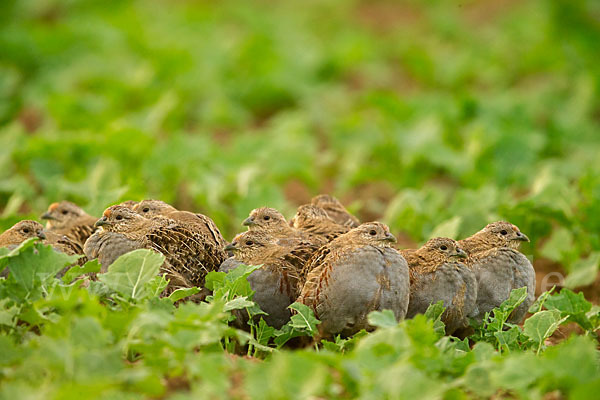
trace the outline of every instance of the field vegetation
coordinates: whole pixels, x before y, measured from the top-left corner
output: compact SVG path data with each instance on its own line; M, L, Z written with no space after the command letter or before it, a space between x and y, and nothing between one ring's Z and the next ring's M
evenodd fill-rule
M416 246L432 236L466 237L493 220L505 219L517 225L532 241L521 248L536 267L539 298L522 327L505 322L524 294L518 291L466 340L444 336L440 305L431 306L427 314L398 324L388 312L370 314L377 331L297 348L315 335L318 322L305 307L281 331L259 323L248 333L229 327L232 309L255 310L245 277L252 271L244 266L229 274L212 273L207 280L214 293L206 304L174 303L192 292L176 292L169 298L156 298L165 282L156 275L162 259L142 250L122 259L97 281L84 285L83 273L100 270L95 261L58 279L53 275L74 260L30 240L14 251L0 250L0 268L9 267L11 275L0 282L0 399L250 398L474 398L589 399L600 391L598 332L600 325L600 134L600 3L592 0L463 1L307 0L301 2L122 0L4 0L0 14L0 232L24 218L38 219L51 202L70 199L98 217L108 205L127 199L155 198L211 216L228 240L243 229L240 223L254 207L269 205L289 216L316 193L334 193L363 221L380 220L388 224L403 246Z

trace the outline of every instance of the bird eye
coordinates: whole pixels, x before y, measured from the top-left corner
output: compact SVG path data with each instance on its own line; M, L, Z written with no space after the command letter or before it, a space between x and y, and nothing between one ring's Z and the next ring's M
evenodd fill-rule
M30 231L28 228L24 228L23 231L23 232L27 234L31 232Z
M370 230L369 234L372 236L374 236L378 233L374 230Z
M144 207L142 211L145 213L149 212L149 208L148 207Z
M119 215L117 217L116 215L116 220L122 220L123 218L123 216Z
M505 230L502 230L500 233L503 235L507 235L509 233Z
M63 216L64 215L68 214L68 211L64 210L62 212Z
M444 251L448 249L449 248L445 245L443 245L439 248Z
M270 220L270 216L267 215L262 218L266 221Z
M253 242L251 241L246 241L246 245L251 246L249 245L253 245Z

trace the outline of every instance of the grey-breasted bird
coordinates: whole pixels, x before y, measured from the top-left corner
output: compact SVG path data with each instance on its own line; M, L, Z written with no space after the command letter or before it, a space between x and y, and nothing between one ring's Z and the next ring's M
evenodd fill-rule
M467 255L453 239L439 237L431 239L418 249L409 249L400 251L408 263L411 283L411 289L409 305L406 317L412 318L419 313L423 314L431 304L442 301L445 309L441 319L445 325L447 334L453 334L457 329L466 328L469 324L468 317L474 317L477 313L476 301L477 297L477 280L471 269L461 262L466 259Z
M477 319L481 320L486 312L490 311L509 298L511 290L527 286L527 298L513 312L509 318L508 322L519 323L523 320L529 308L535 300L535 271L530 261L518 250L522 242L530 241L528 237L520 231L518 227L508 222L498 221L488 225L480 231L469 237L459 241L459 245L468 253L467 265L472 269L477 279L478 287L477 305L478 309Z
M363 224L323 246L315 253L306 266L307 277L298 301L310 307L321 322L318 326L320 335L324 337L340 334L347 336L355 333L362 329L371 329L366 318L370 311L388 309L392 310L397 320L404 319L408 306L410 285L408 267L406 261L399 252L391 247L396 240L386 225L378 222L371 222Z
M93 233L96 229L94 225L97 219L87 213L81 208L72 202L66 201L62 201L58 203L52 203L46 212L40 217L47 221L46 226L46 230L57 234L66 236L71 240L77 243L83 248L85 242Z

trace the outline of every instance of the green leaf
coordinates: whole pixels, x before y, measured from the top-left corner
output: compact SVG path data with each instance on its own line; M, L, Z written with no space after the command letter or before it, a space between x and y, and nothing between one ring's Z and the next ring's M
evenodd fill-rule
M148 297L151 292L147 285L159 272L160 268L164 261L164 255L145 249L139 249L123 255L117 259L114 263L109 266L107 273L100 275L98 279L111 289L129 299L139 300Z
M588 258L579 260L574 263L571 268L571 273L566 277L563 285L568 288L573 288L585 286L592 284L596 278L600 262L600 252L593 252Z
M298 312L292 316L289 324L295 329L305 330L314 336L317 332L317 325L321 323L315 316L312 310L307 306L301 303L296 302L287 307Z
M595 325L586 315L592 308L592 304L585 299L583 293L575 293L568 289L563 288L560 293L550 296L545 303L545 307L550 310L556 310L560 311L561 315L578 324L585 330L589 332L594 331Z
M147 287L149 291L148 297L159 297L168 285L169 281L164 275L157 275L148 282ZM177 289L178 290L185 290L189 288L183 289Z
M432 304L431 303L424 314L426 318L434 322L434 330L442 337L445 333L445 324L440 320L445 310L445 308L441 300L436 303Z
M583 293L575 293L568 289L562 289L559 293L549 296L545 303L545 307L552 310L557 310L566 315L573 315L575 314L586 313L591 310L593 304L586 300Z
M20 308L16 305L9 299L5 298L5 299L0 300L0 325L10 326L11 327L15 325L16 323L15 317L19 314Z
M77 278L85 274L92 273L96 273L100 272L101 266L97 259L86 262L83 266L76 265L70 268L65 274L62 278L63 282L68 284Z
M565 321L567 318L561 318L561 313L556 310L544 310L546 311L541 311L533 315L526 320L523 326L523 333L534 342L538 344L538 352L545 339L551 336L561 323Z
M40 243L36 243L36 239L29 239L10 252L0 257L0 265L7 265L10 270L10 274L7 280L8 288L11 295L16 298L23 298L28 295L36 296L41 295L42 291L54 278L56 274L66 266L75 262L79 256L70 256L63 253L56 252L50 245L44 245Z
M201 289L197 287L192 287L190 288L183 288L177 289L171 293L168 297L168 298L174 302L176 302L180 300L198 293L202 290Z
M393 311L387 309L382 311L373 311L368 314L367 318L370 325L380 328L390 328L395 327L398 323L393 312Z
M533 314L540 311L548 298L555 289L553 286L550 290L546 291L540 295L530 307L528 311Z
M263 345L267 345L271 337L273 337L276 329L270 326L261 318L258 325L256 329L256 340L259 344Z
M237 309L243 309L245 308L254 306L254 302L248 300L246 296L242 296L244 297L238 297L234 299L227 302L224 306L223 310L225 311L229 311Z
M225 284L225 278L228 273L216 271L210 271L205 278L205 287L210 290L213 291L221 287Z

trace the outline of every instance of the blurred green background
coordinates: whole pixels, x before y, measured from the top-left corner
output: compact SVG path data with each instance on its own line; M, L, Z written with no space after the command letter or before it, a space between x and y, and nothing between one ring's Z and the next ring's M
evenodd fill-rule
M509 219L533 239L526 252L534 257L537 270L570 272L567 286L584 286L594 283L600 257L600 69L597 52L600 41L600 2L592 0L391 1L343 0L265 1L71 0L3 0L0 11L0 229L22 218L39 216L50 202L70 198L97 216L108 205L125 199L160 198L181 208L202 212L212 217L228 238L243 228L239 224L252 208L264 205L274 206L291 216L295 207L319 192L333 193L363 220L383 219L407 246L436 235L465 237L492 220Z

